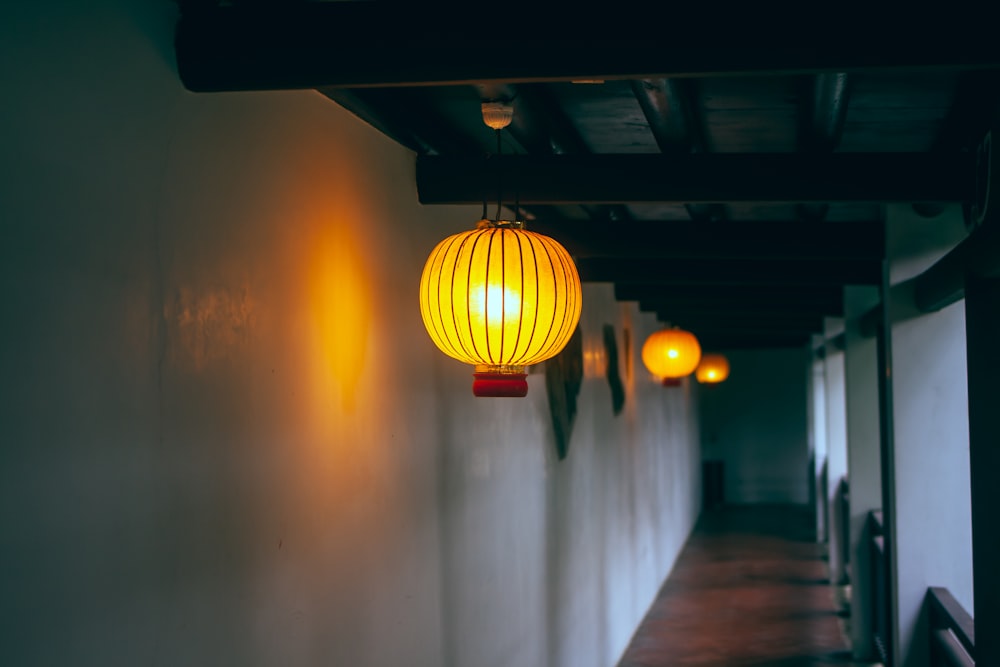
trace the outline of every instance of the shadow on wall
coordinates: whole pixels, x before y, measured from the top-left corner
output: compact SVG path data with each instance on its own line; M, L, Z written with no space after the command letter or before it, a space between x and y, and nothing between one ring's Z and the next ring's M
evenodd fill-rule
M609 383L612 399L612 409L615 416L619 415L624 407L625 393L618 366L618 354L614 326L610 324L605 324L603 330L603 337L607 362L606 376ZM629 330L625 328L624 333L627 342L629 339Z
M558 456L559 460L566 459L574 421L577 411L577 399L583 379L583 350L581 329L579 325L563 350L555 357L545 362L546 391L549 403Z
M567 457L577 408L577 400L585 374L585 356L583 348L581 330L579 325L566 347L559 355L545 362L546 387L555 439L558 459L563 460ZM619 369L615 330L613 324L604 324L603 329L603 359L599 363L609 384L611 394L613 415L618 416L623 410L626 396ZM629 332L625 329L626 341Z

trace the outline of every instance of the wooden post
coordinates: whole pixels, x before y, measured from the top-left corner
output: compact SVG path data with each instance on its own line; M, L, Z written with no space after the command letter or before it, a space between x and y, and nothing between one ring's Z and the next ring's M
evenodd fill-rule
M874 568L883 567L884 577L875 577L876 585L881 585L884 589L874 592L876 596L883 595L887 605L885 622L888 636L884 637L885 665L894 665L894 656L899 655L899 637L894 607L896 574L895 548L895 517L896 499L895 476L894 415L892 380L892 328L889 310L890 290L889 264L886 260L882 265L881 301L878 307L877 340L879 414L883 532L883 548L877 557L881 558L881 564L874 564Z
M987 279L967 276L965 292L968 382L971 508L973 545L974 613L976 644L976 663L980 665L1000 665L1000 567L1000 533L997 529L997 513L1000 508L1000 486L995 479L1000 466L1000 388L996 375L1000 367L1000 279Z

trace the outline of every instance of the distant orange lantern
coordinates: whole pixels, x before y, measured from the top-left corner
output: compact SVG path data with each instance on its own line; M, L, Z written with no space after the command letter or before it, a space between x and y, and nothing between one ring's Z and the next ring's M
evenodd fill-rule
M436 346L447 355L475 366L473 395L519 397L527 394L525 367L554 357L565 347L576 329L581 314L582 290L576 266L565 248L550 237L523 229L523 223L483 219L475 229L450 236L439 243L426 262L420 283L420 307L425 327Z
M704 384L710 384L722 382L728 378L730 371L730 366L726 357L720 354L708 354L703 356L695 372L697 381Z
M669 328L656 331L648 337L642 348L642 359L649 372L664 380L664 384L675 384L675 380L691 374L698 365L701 358L701 349L697 338L690 332L677 328Z

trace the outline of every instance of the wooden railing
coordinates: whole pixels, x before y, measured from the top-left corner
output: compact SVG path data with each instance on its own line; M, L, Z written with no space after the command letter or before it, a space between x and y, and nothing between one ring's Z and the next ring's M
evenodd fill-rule
M847 477L842 477L838 486L837 504L838 518L838 536L841 573L839 584L849 584L851 580L851 565L850 502L849 483Z
M928 608L931 667L975 667L974 619L946 588L932 587L927 590L926 603ZM892 617L888 583L888 565L886 555L886 540L881 511L871 511L868 518L869 546L872 578L871 582L870 613L875 653L884 665L892 665L891 640Z
M972 617L951 594L947 588L931 587L927 593L927 602L929 609L931 663L933 667L975 667L974 621Z
M869 515L869 554L872 575L871 610L872 634L875 652L883 664L891 665L891 618L888 591L888 571L885 546L885 538L881 511L871 511Z

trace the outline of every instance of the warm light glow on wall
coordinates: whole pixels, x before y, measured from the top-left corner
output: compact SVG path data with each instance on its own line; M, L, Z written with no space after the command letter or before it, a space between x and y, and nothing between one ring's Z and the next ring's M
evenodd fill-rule
M708 354L703 356L695 372L696 378L698 382L707 384L718 383L727 379L730 372L730 366L726 357L720 354Z
M658 377L666 380L684 377L693 372L701 359L701 348L695 336L687 331L676 328L658 330L650 335L645 342L642 349L642 359L648 370Z
M321 236L311 239L310 273L309 277L310 307L318 357L317 371L319 376L333 381L344 409L350 411L354 409L358 385L368 358L368 340L372 324L375 299L371 287L371 273L363 259L361 244L354 231L349 225L335 222Z
M584 336L583 341L583 375L585 379L599 378L603 378L607 375L608 361L607 354L605 345L602 340L594 336Z
M478 396L524 396L527 391L524 368L555 356L564 348L572 335L580 318L582 299L581 285L575 264L565 249L552 238L523 229L516 223L481 220L476 229L450 236L439 243L426 262L420 283L420 307L426 329L437 347L453 358L476 366L474 392Z

